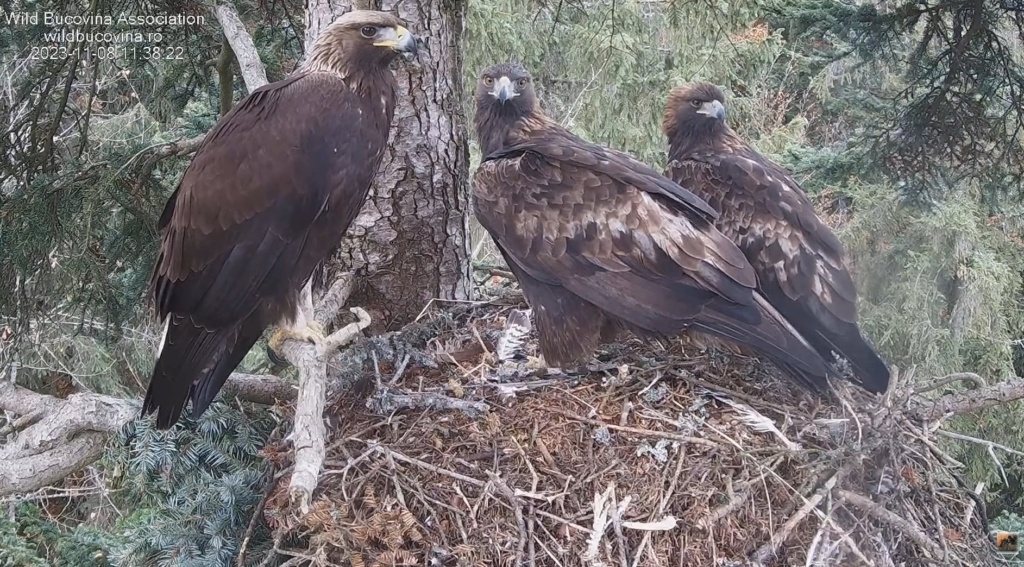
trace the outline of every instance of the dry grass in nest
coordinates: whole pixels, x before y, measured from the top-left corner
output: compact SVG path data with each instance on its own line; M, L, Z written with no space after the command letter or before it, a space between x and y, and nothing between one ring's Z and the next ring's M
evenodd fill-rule
M497 363L492 353L510 307L477 307L457 317L434 314L438 334L425 347L443 355L437 369L408 365L396 386L385 386L396 363L378 365L384 378L370 401L350 393L329 406L344 417L331 433L326 464L311 513L300 519L287 505L287 474L279 480L264 512L280 543L302 565L628 566L731 565L921 565L976 566L997 564L976 504L925 427L901 412L908 398L896 392L879 401L840 385L837 403L818 402L766 371L755 360L700 347L685 339L652 346L635 339L602 352L599 370L574 376L533 374L521 363ZM365 408L378 407L381 388L404 387L408 393L487 403L489 411L480 418L458 411L405 409L383 416ZM536 344L527 342L526 355L535 354Z

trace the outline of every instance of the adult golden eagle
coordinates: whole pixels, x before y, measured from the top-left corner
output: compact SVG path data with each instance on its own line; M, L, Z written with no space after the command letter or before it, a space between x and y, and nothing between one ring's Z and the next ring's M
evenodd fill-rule
M475 126L484 159L474 175L473 203L477 219L488 232L518 280L533 311L542 354L549 365L564 366L579 362L623 328L645 335L672 335L691 328L746 345L765 355L805 386L819 391L827 386L825 363L754 290L756 282L753 270L738 248L711 224L717 213L702 200L626 154L582 140L544 115L538 108L529 72L517 64L500 64L484 70L477 86Z
M298 295L314 269L337 245L361 207L382 158L394 112L396 83L389 65L399 52L416 52L417 40L394 15L375 11L351 11L330 24L317 39L301 68L288 78L254 90L221 119L204 140L159 219L160 249L149 290L165 331L142 411L144 416L157 409L157 428L166 429L176 423L189 397L196 418L204 412L231 373L270 324L282 326L271 341L272 347L289 338L322 341L322 331L301 316Z
M720 213L715 225L739 246L757 273L760 291L826 361L835 361L833 352L849 361L854 381L873 393L884 391L888 384L890 373L885 363L861 334L857 323L856 288L844 262L845 253L841 242L818 217L800 186L784 169L763 157L737 136L725 121L724 94L718 87L706 83L694 83L671 90L662 126L669 143L669 163L665 175L695 192Z

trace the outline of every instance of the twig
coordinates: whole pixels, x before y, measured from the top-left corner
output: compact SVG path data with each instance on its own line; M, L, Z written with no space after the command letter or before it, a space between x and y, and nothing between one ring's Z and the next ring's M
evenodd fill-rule
M613 513L612 513L613 527L617 542L617 546L619 550L619 561L620 567L628 567L627 551L625 539L623 533L621 517L624 512L625 505L628 505L628 499L624 503L623 509L620 509L616 496L614 484L612 485L611 496Z
M472 418L477 418L487 414L489 410L488 405L483 402L453 398L438 393L424 392L419 393L389 388L382 388L367 399L366 406L376 413L386 415L403 408L414 409L426 409L438 411L459 411Z
M487 483L477 479L427 463L423 461L400 453L371 441L363 441L368 445L375 448L381 455L389 456L395 460L404 462L424 469L439 474L474 485L480 488L486 487Z
M269 497L276 485L277 479L274 474L270 476L261 498L255 507L243 537L238 556L235 563L236 567L243 567L246 563L249 543L253 532L264 510Z
M513 507L514 514L520 537L513 565L520 566L526 550L526 545L528 538L527 526L523 514L523 507L522 502L515 494L504 479L492 471L487 471L488 477L499 493L503 495Z
M951 374L935 379L928 383L917 387L913 390L913 394L922 394L945 386L957 382L966 381L973 382L976 388L983 388L987 386L986 382L980 375L970 372L952 373Z
M940 429L936 433L955 439L965 441L981 445L991 449L996 448L1011 454L1018 456L1024 456L1024 452L1019 451L998 443L969 436Z
M44 416L42 411L35 411L12 421L7 425L0 429L0 439L5 438L8 434L20 431L39 421Z
M706 439L687 436L668 432L648 430L639 428L611 424L600 420L588 418L558 408L550 407L545 409L550 412L558 414L573 420L601 427L605 427L609 429L650 437L678 441L677 442L698 444L710 447L721 447L718 443Z
M835 492L840 501L848 502L877 520L885 523L896 529L912 540L935 560L942 561L942 551L933 541L910 522L861 495L840 489Z
M343 346L353 341L359 333L371 325L372 321L368 313L360 307L354 307L349 310L358 317L358 321L345 326L325 338L321 347L325 355L329 355Z
M583 555L583 559L595 566L601 565L600 557L600 542L608 526L609 514L609 502L614 485L610 483L608 487L603 493L595 493L593 500L593 526L586 550Z
M934 420L946 415L958 415L976 412L1024 399L1024 378L1018 377L1008 381L981 388L976 389L960 394L942 397L935 400L930 400L926 403L919 403L914 413L917 418L923 420Z
M355 276L350 271L340 274L328 290L320 298L315 304L314 309L316 321L322 326L327 326L341 310L345 305L353 290L355 285Z
M831 476L820 489L815 492L796 513L785 522L778 531L773 533L769 541L763 545L752 555L752 559L763 564L776 556L780 547L788 540L792 533L800 524L836 486L848 469L844 467Z
M568 520L542 510L535 510L537 515L550 519L587 534L594 533L591 529L580 525Z
M711 530L716 523L740 508L747 502L752 493L748 486L737 495L735 494L730 495L729 501L711 511L709 515L700 521L700 525L707 530Z

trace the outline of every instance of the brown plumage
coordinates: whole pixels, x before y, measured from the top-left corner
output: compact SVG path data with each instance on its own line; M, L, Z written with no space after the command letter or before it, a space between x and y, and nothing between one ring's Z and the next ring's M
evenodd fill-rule
M360 209L382 157L395 108L395 79L388 66L399 52L416 52L416 39L395 16L378 11L352 11L328 26L316 41L305 64L290 77L254 90L218 122L197 152L159 220L160 250L149 288L160 320L165 324L164 336L143 407L143 416L157 410L157 428L168 428L176 422L190 397L195 418L203 413L228 377L269 325L293 325L279 332L277 339L302 338L315 341L323 336L297 315L298 294L316 265L336 246Z
M848 360L855 382L872 392L885 391L889 380L889 371L885 363L861 334L857 324L856 287L846 267L843 246L834 234L816 215L812 205L799 185L786 170L760 155L734 133L725 121L724 93L713 84L697 83L675 88L669 95L662 127L669 141L669 163L665 175L694 192L720 213L715 225L739 246L756 271L759 283L758 289L823 358L831 363L835 353Z
M485 69L477 85L475 125L484 159L474 175L473 204L477 218L491 236L519 282L533 310L542 353L548 365L565 366L584 361L600 343L613 339L621 328L644 334L672 335L691 328L747 345L772 359L789 374L812 389L826 385L825 363L753 290L756 283L753 269L733 243L710 224L717 214L705 202L629 155L580 139L545 116L537 106L530 76L520 65L504 64Z

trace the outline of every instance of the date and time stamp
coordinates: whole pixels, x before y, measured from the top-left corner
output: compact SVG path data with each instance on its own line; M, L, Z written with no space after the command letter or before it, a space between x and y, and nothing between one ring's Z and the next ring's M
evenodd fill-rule
M22 56L32 60L64 60L70 58L82 60L141 61L182 61L190 59L186 46L172 45L166 40L171 34L167 32L177 26L203 26L207 22L204 15L175 14L139 15L124 14L110 15L73 15L50 11L16 12L6 12L0 9L0 24L9 27L31 27L38 30L34 44L26 46Z

